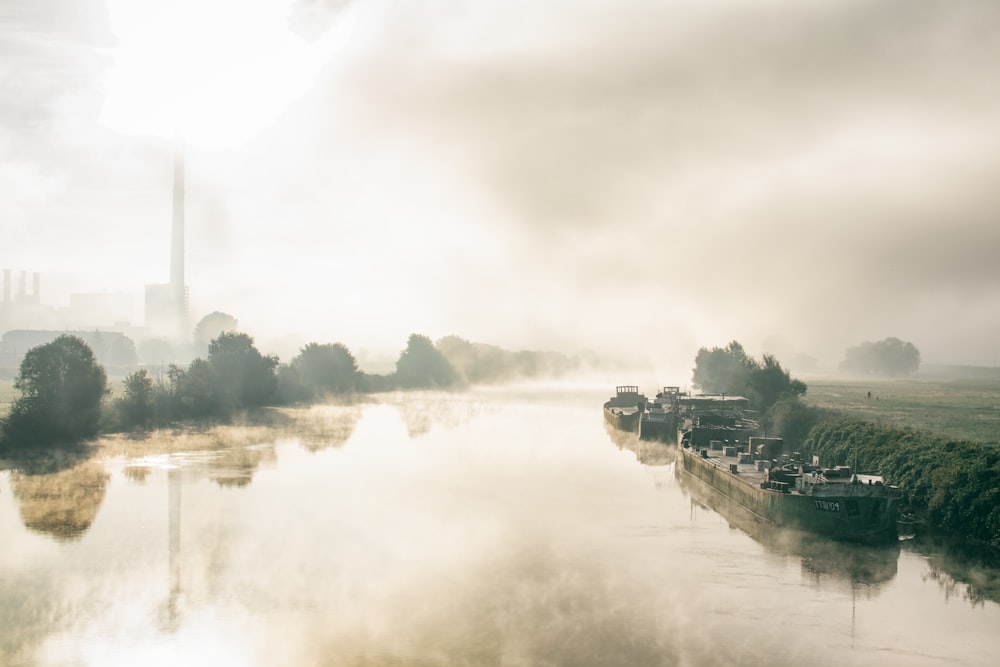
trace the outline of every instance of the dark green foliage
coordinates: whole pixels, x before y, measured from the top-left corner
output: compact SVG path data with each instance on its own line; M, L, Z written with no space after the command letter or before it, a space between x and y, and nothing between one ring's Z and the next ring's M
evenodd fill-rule
M168 370L169 384L173 415L177 418L203 418L222 415L225 409L233 406L225 404L220 394L216 377L211 365L205 359L196 359L185 369L172 364Z
M696 357L692 383L707 393L720 393L745 396L750 402L751 408L761 413L767 413L781 398L803 396L808 388L804 382L792 379L788 371L784 369L774 356L764 354L762 363L748 356L740 343L733 341L725 348L700 349Z
M116 403L120 423L124 428L144 427L150 425L155 417L156 399L153 380L144 368L127 376L123 382L124 386L123 395Z
M919 369L921 359L919 351L912 343L903 341L893 336L877 342L864 342L859 345L848 349L844 360L840 365L841 370L854 373L879 375L893 377L907 375Z
M282 367L279 376L282 397L294 400L308 400L317 398L327 394L342 394L356 391L358 382L358 366L355 358L345 345L340 343L330 344L308 343L288 366Z
M776 404L779 399L789 396L796 397L806 393L806 385L802 381L791 379L789 372L783 368L774 356L764 354L762 364L753 363L748 373L746 391L747 396L750 400L752 406L759 410L767 410Z
M455 370L441 352L436 348L428 337L412 333L408 340L407 348L402 352L396 364L395 381L398 387L406 389L425 388L447 388L456 384L458 376Z
M246 334L235 332L224 332L209 343L207 360L214 383L215 396L223 410L256 407L268 404L274 398L277 386L275 371L279 361L276 357L262 355L254 345L253 338Z
M61 335L51 342L29 350L22 361L14 386L20 394L13 404L3 423L3 435L5 443L19 445L41 445L79 440L96 435L101 421L101 403L108 390L105 370L96 361L92 350L77 336Z
M471 384L488 384L518 379L560 376L576 368L576 362L557 352L529 351L511 352L496 346L468 341L457 336L448 336L437 341L436 346L462 379Z
M1000 450L994 445L949 439L907 429L894 428L844 418L823 422L814 428L801 450L808 456L819 455L824 465L850 465L861 471L881 472L890 482L900 486L904 509L925 518L932 527L950 534L988 543L1000 549Z

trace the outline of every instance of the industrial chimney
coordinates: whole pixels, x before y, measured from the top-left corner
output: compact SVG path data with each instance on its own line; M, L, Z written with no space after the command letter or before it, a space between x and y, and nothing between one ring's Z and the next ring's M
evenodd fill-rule
M184 167L185 151L183 138L178 134L175 140L174 163L173 206L170 287L175 313L178 335L186 335L188 325L187 293L185 283L185 253L184 230L185 186L185 171Z

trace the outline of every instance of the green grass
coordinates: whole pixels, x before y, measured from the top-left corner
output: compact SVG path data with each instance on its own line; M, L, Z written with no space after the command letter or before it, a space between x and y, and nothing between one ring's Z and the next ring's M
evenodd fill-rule
M851 379L817 378L807 379L808 391L805 397L806 402L821 407L835 409L851 417L889 426L907 427L940 435L952 439L996 443L1000 444L1000 377L953 378L935 376L898 379ZM870 401L866 397L869 390L873 394Z

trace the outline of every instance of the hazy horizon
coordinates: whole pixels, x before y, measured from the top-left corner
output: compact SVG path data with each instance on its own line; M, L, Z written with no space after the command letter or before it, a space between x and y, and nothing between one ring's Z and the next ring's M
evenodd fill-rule
M750 354L808 355L831 368L851 346L892 336L915 343L925 364L999 365L1000 283L996 177L1000 170L1000 84L991 65L1000 62L1000 6L994 3L890 0L802 3L786 0L521 2L290 0L181 0L167 5L141 0L11 0L0 13L0 186L1 268L42 274L42 303L62 307L74 291L133 294L140 317L143 286L169 279L172 136L180 128L187 143L186 268L192 323L214 310L228 312L262 345L341 341L353 350L402 351L410 334L453 335L510 349L592 350L611 357L647 360L654 369L690 369L696 350L739 340Z

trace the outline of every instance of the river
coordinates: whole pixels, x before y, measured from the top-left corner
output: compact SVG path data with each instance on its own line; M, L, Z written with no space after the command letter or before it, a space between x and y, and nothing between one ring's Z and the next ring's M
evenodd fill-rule
M12 463L0 475L0 664L7 666L222 665L410 666L691 665L995 665L1000 654L1000 578L997 571L915 540L883 548L852 547L824 540L748 533L709 507L714 503L676 471L670 450L620 438L605 429L600 408L613 386L552 384L448 393L387 394L352 405L282 411L276 422L103 441L99 455L49 462Z

